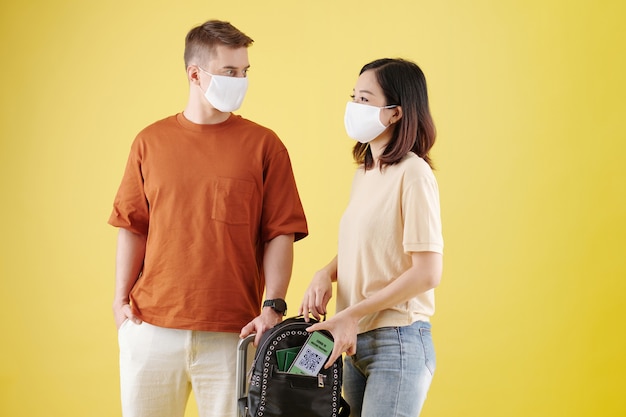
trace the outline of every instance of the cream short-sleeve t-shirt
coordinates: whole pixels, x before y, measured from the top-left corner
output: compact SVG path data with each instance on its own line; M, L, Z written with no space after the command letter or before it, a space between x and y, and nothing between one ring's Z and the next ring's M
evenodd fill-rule
M340 222L338 247L337 308L338 312L368 297L385 286L411 267L411 252L429 251L443 254L443 243L438 186L432 170L424 160L413 153L409 153L400 163L385 168L382 172L377 168L365 171L361 165L355 174L349 202ZM418 320L428 321L434 312L434 290L429 290L401 304L365 317L359 323L359 333L382 327L395 326L407 326Z

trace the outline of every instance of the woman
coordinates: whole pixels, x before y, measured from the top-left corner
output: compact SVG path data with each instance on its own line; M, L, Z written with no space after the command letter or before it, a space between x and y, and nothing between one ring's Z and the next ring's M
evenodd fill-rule
M299 313L318 318L326 313L327 304L332 295L332 282L337 281L337 313L332 319L310 326L309 331L325 329L332 333L335 343L327 367L343 353L347 354L344 367L344 394L352 409L352 416L415 416L420 413L435 369L435 355L432 341L430 319L434 312L434 289L439 283L442 271L443 242L440 217L438 187L432 171L429 152L435 141L435 128L430 114L425 77L417 64L401 59L380 59L363 66L351 100L347 105L344 122L348 135L358 141L353 150L354 159L359 165L353 180L350 200L340 222L337 257L315 274L303 298Z

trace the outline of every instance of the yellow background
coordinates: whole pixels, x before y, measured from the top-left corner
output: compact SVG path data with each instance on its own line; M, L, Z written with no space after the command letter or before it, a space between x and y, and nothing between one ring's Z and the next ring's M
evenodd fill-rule
M402 1L154 1L16 0L0 4L0 182L2 195L0 265L0 416L119 416L117 341L111 312L116 231L106 223L132 139L148 123L183 110L188 95L182 55L184 34L193 26L211 17L229 20L256 40L250 51L250 89L240 114L274 129L289 148L310 227L310 236L296 245L296 261L288 301L294 314L311 274L334 255L338 220L346 203L353 169L350 141L343 132L343 110L361 65L375 58L400 56L415 60L426 72L438 137L433 153L440 187L445 239L445 267L433 326L439 366L422 416L622 416L626 414L624 297L626 290L626 103L626 7L623 1L532 0ZM187 416L198 415L192 403Z

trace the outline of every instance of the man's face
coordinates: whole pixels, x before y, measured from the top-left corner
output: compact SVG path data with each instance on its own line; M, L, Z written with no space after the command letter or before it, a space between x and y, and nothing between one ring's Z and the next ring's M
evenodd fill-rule
M205 66L200 66L211 74L235 77L245 77L250 66L248 58L248 52L246 47L235 48L231 48L224 45L218 45L214 50L208 63L204 63Z

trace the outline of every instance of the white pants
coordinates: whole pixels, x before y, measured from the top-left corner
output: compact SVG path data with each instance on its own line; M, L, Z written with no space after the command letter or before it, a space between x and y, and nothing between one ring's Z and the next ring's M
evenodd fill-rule
M123 417L183 417L191 389L194 393L200 417L236 417L236 384L235 380L238 334L171 329L159 327L144 323L137 325L127 320L120 328L118 334L120 353L120 375Z

